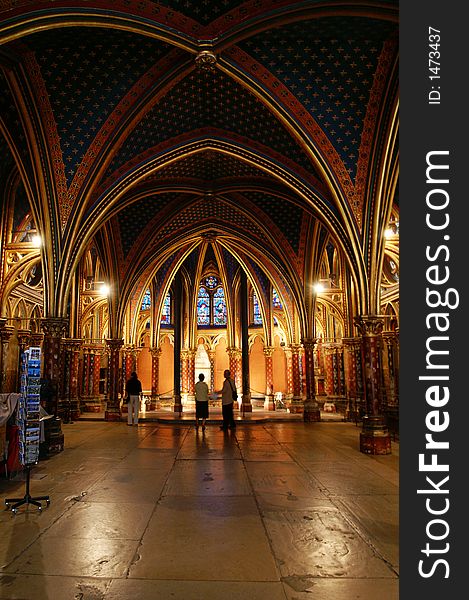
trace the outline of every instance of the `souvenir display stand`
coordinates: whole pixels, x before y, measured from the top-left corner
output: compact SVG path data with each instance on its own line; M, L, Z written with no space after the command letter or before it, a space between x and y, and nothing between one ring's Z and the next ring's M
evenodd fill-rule
M39 347L32 347L21 354L21 379L20 396L17 408L17 423L19 431L19 460L25 470L26 480L26 490L23 498L11 498L5 500L5 505L15 513L20 505L32 504L42 511L42 502L45 500L47 507L50 503L49 496L31 497L30 492L30 477L32 467L37 464L39 457L40 431L40 371L41 351Z

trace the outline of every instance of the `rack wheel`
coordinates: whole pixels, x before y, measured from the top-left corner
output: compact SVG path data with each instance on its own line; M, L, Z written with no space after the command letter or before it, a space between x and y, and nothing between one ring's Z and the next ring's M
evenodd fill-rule
M38 509L38 511L42 511L42 506L39 506Z
M50 505L50 501L48 498L46 501L46 506L49 506Z

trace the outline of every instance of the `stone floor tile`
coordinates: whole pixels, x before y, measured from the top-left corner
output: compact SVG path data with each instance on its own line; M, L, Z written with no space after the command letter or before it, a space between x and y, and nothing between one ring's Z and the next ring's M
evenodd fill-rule
M49 576L43 575L12 575L0 575L0 599L7 600L104 600L106 590L110 584L110 580L80 577Z
M108 591L105 596L105 600L123 600L128 598L134 600L219 600L223 599L230 600L286 600L285 592L281 583L218 581L152 581L128 579L124 580L113 580Z
M125 576L137 550L138 542L132 540L92 539L75 539L67 541L62 538L49 537L40 539L26 549L21 556L14 560L4 568L4 573L17 574L21 573L34 574L97 577L121 577Z
M201 460L178 460L168 478L163 492L164 496L187 495L217 496L238 495L251 495L251 488L243 464L240 460L236 461Z
M373 578L396 577L388 566L362 538L346 519L336 510L326 511L279 511L264 513L263 518L283 578L292 576L325 577L341 578L346 577Z
M154 579L244 581L279 581L279 576L256 504L252 497L188 497L166 496L157 506L138 552L139 558L132 567L129 574L130 578Z
M277 493L299 497L321 496L322 492L317 482L295 463L287 462L277 462L273 461L265 462L256 462L246 462L246 469L255 492L260 494Z
M399 587L398 580L386 578L381 579L377 578L354 579L350 578L327 578L299 577L294 576L284 579L284 586L287 600L398 600L399 596Z
M156 505L152 504L120 503L102 503L81 501L75 503L73 507L54 522L42 536L42 540L50 537L72 539L117 539L140 540Z

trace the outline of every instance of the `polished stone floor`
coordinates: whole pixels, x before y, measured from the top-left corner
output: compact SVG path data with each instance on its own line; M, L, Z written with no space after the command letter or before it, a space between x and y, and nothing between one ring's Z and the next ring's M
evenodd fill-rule
M203 432L189 423L143 423L138 426L94 421L63 425L65 450L34 467L31 478L31 496L50 495L50 506L39 512L32 504L21 507L16 515L6 508L0 512L0 598L15 600L398 600L398 538L399 444L393 441L391 456L369 456L359 453L359 430L353 423L337 422L304 423L300 422L240 423L235 431L223 432L213 423ZM12 480L0 479L0 500L24 495L25 485L20 475Z

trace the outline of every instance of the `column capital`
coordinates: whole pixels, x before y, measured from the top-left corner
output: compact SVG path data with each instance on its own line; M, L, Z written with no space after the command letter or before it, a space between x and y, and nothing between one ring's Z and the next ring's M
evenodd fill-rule
M317 344L318 340L317 338L302 338L302 343L304 348L313 349L313 351L316 344Z
M14 327L10 325L4 325L0 332L1 341L5 343L7 343L15 332L15 327Z
M81 348L82 340L78 338L63 338L62 343L64 347L66 350L75 351L79 351Z
M230 347L226 349L226 350L229 356L233 358L238 358L240 357L242 353L241 349L234 347Z
M31 338L31 330L29 329L18 329L17 332L17 336L19 344L21 349L24 350L29 343Z
M45 335L54 338L62 338L67 330L69 325L69 321L68 318L62 317L45 317L40 319L40 324L43 331Z
M384 326L384 317L377 315L363 315L361 316L354 317L354 322L359 332L363 336L375 336L380 335L382 331Z
M273 355L275 348L276 347L270 346L266 346L263 348L263 352L266 357L270 357Z
M150 347L149 350L150 353L153 358L160 357L162 352L162 351L161 347Z
M123 339L115 338L111 338L109 339L105 339L105 342L107 346L110 351L117 351L121 350L121 349L124 344L124 343Z

